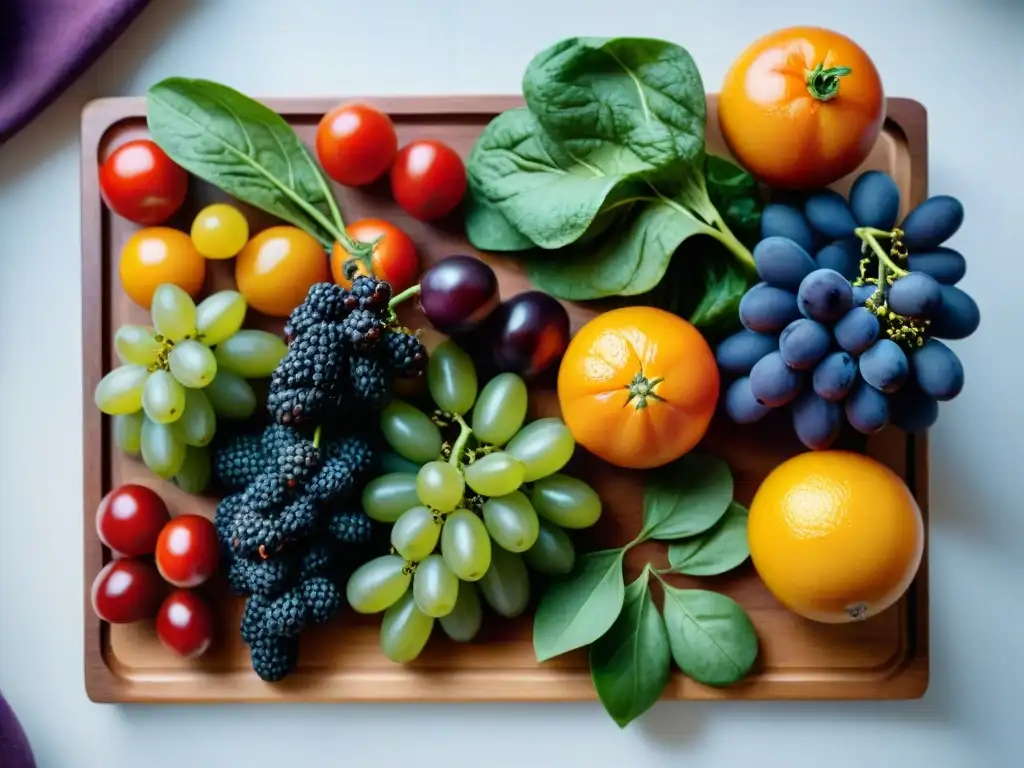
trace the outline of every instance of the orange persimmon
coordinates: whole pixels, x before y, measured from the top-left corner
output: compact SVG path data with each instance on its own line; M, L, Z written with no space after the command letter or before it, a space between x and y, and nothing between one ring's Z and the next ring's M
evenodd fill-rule
M571 341L560 364L557 387L562 416L578 444L600 458L616 466L641 469L663 466L689 451L704 437L715 410L721 385L714 355L701 333L688 321L665 311L648 307L628 307L600 314L580 329Z

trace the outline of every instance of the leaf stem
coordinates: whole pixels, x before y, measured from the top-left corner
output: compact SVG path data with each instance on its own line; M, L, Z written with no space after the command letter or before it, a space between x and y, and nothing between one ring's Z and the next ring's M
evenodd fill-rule
M460 432L452 448L451 454L449 458L449 464L456 467L460 467L462 462L462 455L473 431L461 415L455 414L454 419L460 426Z
M744 268L751 274L756 273L756 266L751 252L732 232L719 214L714 223L716 225L707 233L724 245L737 259Z

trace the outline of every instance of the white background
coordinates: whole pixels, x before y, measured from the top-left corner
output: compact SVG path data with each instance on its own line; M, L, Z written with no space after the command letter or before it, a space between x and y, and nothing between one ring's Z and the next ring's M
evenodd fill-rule
M1024 440L1020 322L1024 271L1020 235L1024 183L1024 6L1016 0L702 0L516 0L507 4L477 0L155 0L134 25L60 100L0 151L0 686L26 727L41 767L274 766L443 766L721 766L1019 767L1024 649L1020 615L1024 582L1024 511L1019 493ZM878 63L889 95L914 97L929 110L931 190L960 196L968 214L956 242L971 264L962 285L980 301L983 320L977 336L956 346L967 367L964 395L946 406L932 436L931 583L931 689L922 701L881 703L663 703L623 733L594 704L451 706L122 707L94 705L85 698L82 666L80 277L78 131L80 108L94 96L139 94L161 77L176 74L220 79L254 95L517 93L522 71L532 54L565 35L631 35L665 36L692 51L710 91L717 90L729 62L746 44L771 29L801 22L841 29L864 45Z

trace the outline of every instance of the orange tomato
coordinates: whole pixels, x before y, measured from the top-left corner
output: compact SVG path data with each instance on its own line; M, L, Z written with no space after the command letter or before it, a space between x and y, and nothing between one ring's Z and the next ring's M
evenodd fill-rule
M134 232L122 248L119 263L119 275L123 290L137 304L149 310L155 289L163 283L174 283L195 299L204 284L206 273L206 261L196 248L188 234L168 227L147 227Z
M766 35L744 50L728 71L718 101L719 126L730 151L743 166L766 185L779 188L806 189L826 186L856 169L867 157L880 134L885 114L885 97L879 73L868 54L850 38L833 31L815 27L791 27Z
M306 298L309 289L314 283L330 281L328 260L325 250L317 240L299 228L282 225L263 230L249 240L236 257L235 268L236 285L252 308L266 315L284 318Z
M605 461L620 467L643 469L664 465L688 452L704 437L716 407L721 383L713 352L700 332L686 320L662 310L645 307L627 307L600 314L580 329L570 342L559 367L557 390L562 416L578 444Z
M394 295L399 293L415 284L419 268L419 259L415 245L409 236L395 225L380 219L368 218L354 222L346 228L346 232L357 242L372 242L379 239L373 251L370 261L373 275L391 285ZM345 275L346 265L353 258L342 245L336 242L331 251L331 272L335 283L346 288L351 288L351 279ZM370 272L365 262L354 260L355 275L366 275Z

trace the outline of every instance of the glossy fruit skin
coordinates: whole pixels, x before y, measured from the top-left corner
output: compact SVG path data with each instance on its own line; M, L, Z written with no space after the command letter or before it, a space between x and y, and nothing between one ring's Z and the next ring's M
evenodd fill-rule
M122 288L132 301L148 310L157 287L164 283L172 283L180 287L194 299L198 297L206 279L206 259L199 253L188 234L168 227L147 227L133 233L122 248L119 263L119 275Z
M297 227L282 225L268 228L253 236L240 251L235 262L235 277L238 290L244 295L250 307L268 316L285 317L305 299L309 289L314 283L330 281L330 271L326 252L316 239Z
M539 291L526 291L515 296L502 303L492 318L489 329L495 363L498 371L517 373L525 377L532 377L546 370L558 361L568 345L570 336L570 320L564 307L557 299Z
M98 506L96 516L96 528L98 536L105 546L123 556L135 557L154 554L158 537L165 524L170 520L170 514L164 501L156 492L145 486L137 484L124 484L107 493Z
M438 330L448 335L468 332L480 326L500 304L498 280L493 270L481 260L467 255L453 255L442 259L425 271L421 278L419 302L425 317Z
M191 226L190 235L198 251L205 257L211 259L227 259L236 256L248 241L249 229L248 221L239 209L231 205L223 203L215 203L205 207L196 215Z
M110 561L95 577L91 590L91 602L93 610L100 619L112 624L129 623L154 617L160 602L163 587L159 574L151 562L128 558L121 558Z
M367 104L346 103L336 106L325 114L318 125L315 142L318 159L325 172L337 183L347 186L363 186L374 182L386 173L394 160L398 146L397 135L393 123L385 113Z
M207 518L193 514L183 514L174 518L164 526L158 539L155 554L157 569L166 582L180 588L192 588L198 586L211 577L219 564L220 546L214 525Z
M186 658L196 658L204 654L212 643L215 624L213 612L208 603L192 590L178 589L167 596L160 606L156 618L155 626L157 635L164 646L176 654Z
M357 242L372 242L380 238L372 253L371 264L373 275L379 279L387 281L392 287L393 294L397 294L415 284L419 269L419 256L415 245L409 236L395 225L380 219L368 218L354 222L346 227L346 232ZM336 242L332 248L330 266L334 283L350 289L352 281L346 274L346 265L353 258L342 245ZM357 261L352 262L356 270L354 276L369 274L365 262Z
M391 167L390 175L392 195L400 207L411 216L422 221L430 221L443 217L455 209L461 201L467 188L467 178L464 164L457 152L445 143L435 140L418 140L404 146L397 154Z
M770 592L790 610L809 619L825 623L845 623L875 616L895 603L908 588L920 565L924 544L924 526L919 506L902 479L886 466L862 454L837 450L800 453L777 467L763 480L750 506L748 533L752 562Z
M581 328L569 343L558 372L558 396L563 418L577 443L609 463L625 468L644 469L661 466L690 451L705 435L715 410L721 384L713 352L698 330L681 317L650 307L627 307L600 314ZM646 386L656 397L642 397Z
M141 226L154 226L164 222L180 209L186 197L188 185L188 173L179 166L153 141L146 139L131 140L115 149L101 165L99 171L99 185L104 201L118 215Z
M885 97L880 75L868 54L847 36L822 28L804 26L781 29L757 40L739 55L726 75L719 99L719 125L726 143L740 164L770 187L801 189L824 187L856 169L866 159L880 134L885 114ZM838 93L829 100L821 100L810 93L807 74L821 64L826 68L848 67L852 72L838 78Z

